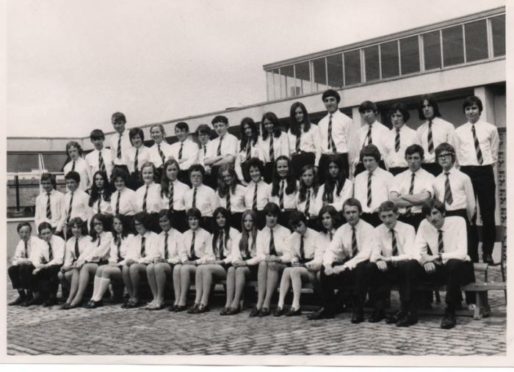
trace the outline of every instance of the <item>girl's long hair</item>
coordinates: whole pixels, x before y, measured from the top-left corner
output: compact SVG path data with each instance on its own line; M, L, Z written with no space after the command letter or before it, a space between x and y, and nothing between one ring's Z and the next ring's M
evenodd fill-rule
M301 108L304 116L303 127L303 132L306 133L310 130L311 124L309 115L307 110L304 104L300 102L296 102L291 105L290 112L290 132L297 137L301 134L301 124L296 121L295 113L297 108Z
M167 167L173 164L178 168L176 169L180 171L180 168L178 162L173 158L169 158L164 164L162 169L161 182L161 197L165 197L163 196L169 197L169 194L170 180L166 175L166 171Z
M300 182L299 191L299 201L302 202L306 201L308 187L303 183L302 179L302 175L307 171L312 170L314 176L313 178L313 182L312 186L314 194L314 198L317 195L319 187L318 176L317 178L317 173L314 166L312 164L308 164L303 166L300 175L299 184Z
M243 257L247 250L249 252L256 251L256 239L258 230L257 227L257 215L255 211L251 210L246 210L242 213L241 228L241 239L239 243L239 249ZM244 226L244 221L247 216L251 216L253 222L253 226L251 231L246 230ZM251 237L252 241L252 247L249 246L249 241Z
M221 198L226 197L229 192L234 193L237 185L242 185L235 171L234 167L230 164L224 164L219 167L218 172L218 180L217 178L218 186L218 193ZM231 174L232 178L232 184L227 185L223 179L223 172L227 171Z
M100 197L100 191L96 184L95 179L98 174L103 178L104 183L103 192L103 196L104 200L108 202L111 200L111 196L113 191L112 187L108 180L106 173L101 171L96 171L93 176L93 184L92 182L91 192L89 200L89 206L92 207L97 202Z
M334 157L331 157L327 163L328 164L326 174L325 180L325 184L323 196L323 200L329 203L333 203L333 197L334 189L336 189L336 195L339 196L344 185L346 181L346 177L344 172L340 165ZM330 174L328 168L332 163L338 167L339 171L338 176L334 179Z
M279 185L281 180L278 174L277 169L277 165L280 160L285 160L288 164L288 170L289 168L288 174L286 177L286 183L285 194L289 195L297 191L297 184L296 179L293 174L291 167L291 163L288 157L282 155L277 158L273 166L272 183L272 196L278 196L279 192Z
M213 231L212 248L216 254L218 248L216 242L217 244L221 231L224 231L224 237L223 248L227 250L227 243L230 237L230 214L227 209L222 207L218 207L213 213L213 223L214 227ZM219 214L221 214L225 217L226 223L222 230L216 223L216 219Z

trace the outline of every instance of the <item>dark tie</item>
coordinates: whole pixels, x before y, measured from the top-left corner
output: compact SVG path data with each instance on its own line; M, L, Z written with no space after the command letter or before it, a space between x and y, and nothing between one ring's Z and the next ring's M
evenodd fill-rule
M46 217L49 219L53 218L52 217L51 206L51 192L48 192L47 195L46 213Z
M217 156L220 156L221 154L222 139L224 138L220 137L218 146L217 151Z
M230 192L230 188L227 193L226 200L226 208L229 213L231 213L231 207Z
M252 208L255 212L257 209L257 197L258 183L255 183L254 193L253 198Z
M101 204L102 196L103 193L101 192L100 191L98 200L97 205L97 213L101 214L101 206L100 208Z
M480 148L480 146L476 133L476 128L474 124L472 124L472 131L476 153L477 159L479 164L482 165L483 163L483 159L482 152Z
M192 260L196 259L195 248L195 239L196 231L193 231L192 233L192 237L190 249L190 257L188 257Z
M427 138L428 144L428 149L429 153L433 153L434 151L433 135L432 130L432 119L430 119L428 125L428 134Z
M369 127L366 138L367 144L367 145L371 145L373 143L372 140L372 124L369 124Z
M192 208L196 208L196 200L197 192L197 188L195 185L193 193Z
M106 172L105 165L103 158L102 153L103 152L99 151L99 170L104 173Z
M249 140L246 147L246 160L249 160L251 156L251 141Z
M270 162L273 163L274 161L274 152L273 141L274 141L273 137L273 133L271 134L270 135L270 145L269 152Z
M169 193L169 208L170 212L173 212L174 210L174 187L173 182L170 182Z
M301 130L300 132L296 137L295 149L297 153L300 152L301 133Z
M25 239L24 242L24 252L22 254L22 258L28 258L28 243Z
M414 183L415 179L415 175L414 171L411 175L411 180L409 190L409 195L412 195L414 191ZM406 212L407 214L411 212L411 206L410 206L406 208Z
M440 254L444 253L444 245L443 236L443 232L442 230L438 230L438 253Z
M138 171L138 158L139 148L136 148L135 158L134 165L134 172L137 173Z
M333 237L333 233L331 230L329 233L329 237L330 243L332 241Z
M158 144L158 152L163 164L165 163L165 156L161 148L161 146L162 145Z
M445 188L444 201L449 205L451 205L453 202L453 198L450 184L449 177L449 172L445 172L446 177L445 184Z
M146 188L143 200L143 207L142 205L143 212L146 212L147 210L147 199L149 187L149 185L146 185Z
M336 147L333 139L332 130L332 113L329 114L328 133L328 150L334 152L336 152Z
M284 189L285 181L283 180L280 181L279 198L279 206L282 211L284 208Z
M76 162L74 159L72 162L72 166L71 171L75 171Z
M369 171L371 172L368 172L367 192L367 206L370 207L372 203L372 176L373 172Z
M395 143L395 152L399 152L400 150L400 128L396 128Z
M53 249L51 244L49 240L48 245L48 249L49 255L48 253L49 258L49 262L53 260Z
M98 236L97 248L98 247L99 247L101 243L101 236Z
M224 253L223 255L224 248L223 244L224 232L222 229L221 232L219 236L218 253L218 259L223 260L224 258Z
M352 249L351 258L355 257L357 255L358 251L357 239L356 234L355 226L352 226Z
M181 142L181 143L178 155L178 159L181 160L182 158L183 150L184 142Z
M121 159L122 154L121 145L122 135L120 132L117 145L117 158L120 159Z
M398 254L398 250L397 241L394 229L391 228L390 230L392 237L392 256L397 256Z
M301 263L305 262L305 252L304 241L304 237L302 234L300 237L300 261Z
M146 255L145 248L146 250L145 244L146 238L147 237L143 236L141 238L141 246L140 255L141 257L145 257Z
M304 212L307 217L309 217L310 201L310 189L307 190L306 201L305 210Z
M169 234L167 230L165 233L164 241L165 239L164 250L164 257L167 261L169 255L168 248L168 236Z
M117 250L117 258L118 262L122 261L121 252L121 243L122 241L121 234L119 234L116 242Z
M207 149L205 144L203 147L203 151L204 159L206 155L206 151Z
M75 260L77 260L80 254L79 249L79 245L78 238L75 238L75 246L74 248Z
M116 204L115 211L116 215L120 214L119 213L120 207L121 191L120 189L118 192L118 196Z
M74 193L72 192L71 194L69 206L68 211L67 220L68 224L71 218L72 208Z
M270 238L269 249L270 255L277 256L276 247L275 249L274 235L273 230L274 229L270 228Z

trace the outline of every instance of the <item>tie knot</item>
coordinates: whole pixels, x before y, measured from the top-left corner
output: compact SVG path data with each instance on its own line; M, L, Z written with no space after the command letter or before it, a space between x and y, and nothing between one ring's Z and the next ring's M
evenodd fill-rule
M395 232L394 228L390 228L389 231L390 229L390 233L394 234Z
M445 176L448 177L450 173L451 172L448 171L444 172Z
M333 116L333 113L330 113L329 116L330 121L331 120Z

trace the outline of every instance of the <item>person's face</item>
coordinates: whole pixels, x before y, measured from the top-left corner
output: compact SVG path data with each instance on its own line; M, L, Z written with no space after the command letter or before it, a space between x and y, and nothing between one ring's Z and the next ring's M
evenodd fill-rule
M197 230L199 226L199 219L197 217L191 216L189 217L188 218L188 222L190 229L195 230Z
M163 140L163 134L160 128L158 127L153 127L150 131L151 136L155 143L160 144Z
M91 141L96 149L98 150L102 150L103 148L104 139L100 138L95 138L97 139L92 139Z
M218 213L215 218L217 226L220 228L224 228L226 224L226 220L225 216L221 213Z
M303 235L304 235L307 229L307 228L306 224L302 221L301 221L295 226L295 230L298 234Z
M149 184L153 182L154 178L154 173L152 167L147 166L142 169L142 177L145 184Z
M474 124L475 123L479 120L481 113L479 108L477 104L473 104L465 107L464 111L465 115L469 122Z
M209 141L209 135L205 133L199 133L198 136L198 138L200 142L202 145L206 145Z
M167 178L171 181L175 181L177 179L178 173L179 171L177 166L175 165L177 164L171 164L166 167L166 174Z
M23 226L18 232L19 235L22 240L26 241L30 238L31 234L31 230L29 226Z
M287 177L289 170L288 162L284 159L280 159L276 164L277 169L277 173L280 178L284 178Z
M222 178L225 184L228 185L232 185L233 181L233 177L231 173L227 170L222 173Z
M263 122L264 127L268 134L272 134L273 133L274 125L270 120L266 118Z
M304 119L304 115L303 111L301 107L297 107L294 112L295 119L297 123L303 123Z
M122 177L116 177L114 181L114 185L116 189L116 190L120 191L121 190L125 187L125 183Z
M366 170L369 171L373 171L378 167L378 163L374 157L372 156L364 156L363 159L363 164Z
M433 107L428 100L424 100L422 106L422 112L424 116L427 120L433 119L434 117L434 109Z
M418 153L412 153L414 154L406 155L406 160L408 164L409 169L413 172L415 172L420 169L423 160L420 154Z
M51 240L52 234L52 230L47 228L44 228L40 233L40 238L45 241L47 242Z
M179 141L182 142L186 140L188 135L189 134L187 130L178 128L175 128L175 133Z
M249 138L251 138L253 133L252 130L251 126L249 124L245 124L243 127L243 131L245 136Z
M227 124L226 124L222 122L215 122L213 125L215 130L218 135L218 136L223 137L226 133L228 128Z
M135 229L138 234L143 235L146 233L146 229L143 224L139 221L134 221L134 225Z
M314 173L312 169L309 169L303 172L301 177L303 182L305 186L309 187L312 186L314 178Z
M114 121L113 126L116 132L121 133L123 133L125 129L125 122L121 120L119 120L115 122Z
M324 228L325 229L328 231L332 230L333 226L333 221L331 216L330 213L326 212L321 216L321 221Z
M261 173L259 168L256 166L251 166L249 170L249 174L251 178L252 181L256 182L256 183L260 181L261 177Z
M41 183L41 185L45 192L51 192L53 190L53 186L50 180L42 180Z
M245 230L247 231L251 231L253 229L253 225L254 225L253 219L251 215L246 215L243 221L243 225Z
M72 192L76 191L78 187L78 183L74 180L72 179L68 179L64 182L66 182L66 186L68 190Z
M121 234L123 231L123 225L121 221L117 218L114 218L113 221L113 229L116 233Z
M202 185L203 179L202 173L199 171L192 171L190 175L190 180L193 186L196 187Z
M323 102L327 111L330 113L334 113L338 108L338 103L336 98L331 96L324 98Z
M366 109L361 115L364 120L367 124L372 124L376 119L376 113L374 110L370 109Z
M340 171L339 167L336 163L332 162L329 165L328 170L329 176L335 179L336 178L339 176L339 171Z
M446 171L452 168L453 164L454 164L453 157L450 153L446 152L442 152L438 155L437 160L440 166Z
M79 152L78 148L74 146L70 146L68 150L69 157L73 160L77 160L79 157Z
M360 214L359 210L357 206L345 206L343 211L345 218L350 225L354 226L359 222Z
M105 185L104 178L99 174L98 173L95 177L94 181L97 188L99 189L103 189Z
M276 226L278 218L279 217L271 214L266 214L265 218L266 220L266 226L272 228Z
M379 214L380 219L388 229L394 228L396 224L396 222L398 218L398 214L393 211L384 211Z
M93 222L93 226L95 230L97 233L98 234L102 233L104 230L103 223L99 220L94 220Z
M443 226L444 222L444 214L441 213L438 209L434 208L431 211L429 216L427 216L428 221L436 228L439 229Z
M159 224L162 230L165 231L169 231L171 227L171 225L170 221L168 217L164 216L159 219Z
M75 225L72 225L71 229L73 236L78 237L82 236L81 235L81 228L77 224L73 224Z
M391 115L391 121L395 129L396 128L400 128L403 126L404 122L404 118L402 113L398 110L392 114Z
M135 135L134 137L133 135L131 142L132 140L132 145L137 148L139 148L143 145L143 141L140 135Z

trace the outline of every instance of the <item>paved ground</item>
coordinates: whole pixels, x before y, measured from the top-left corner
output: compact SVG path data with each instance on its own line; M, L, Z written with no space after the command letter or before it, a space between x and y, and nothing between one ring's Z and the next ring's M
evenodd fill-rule
M305 316L292 318L248 318L248 310L235 316L219 317L219 306L205 314L191 315L184 313L171 313L166 310L154 312L138 309L125 310L116 305L109 305L99 309L91 310L81 308L65 311L54 308L31 307L27 308L9 307L7 313L8 355L62 354L81 355L143 355L147 354L172 355L220 355L235 354L262 355L267 354L292 355L296 354L357 355L506 355L506 309L503 291L490 292L490 302L493 312L490 318L475 321L469 316L458 317L458 327L448 331L439 329L440 316L433 314L422 315L418 324L407 329L402 329L382 323L377 324L365 323L354 325L350 323L350 314L344 313L331 320L308 321ZM9 287L7 300L12 300L16 294Z

